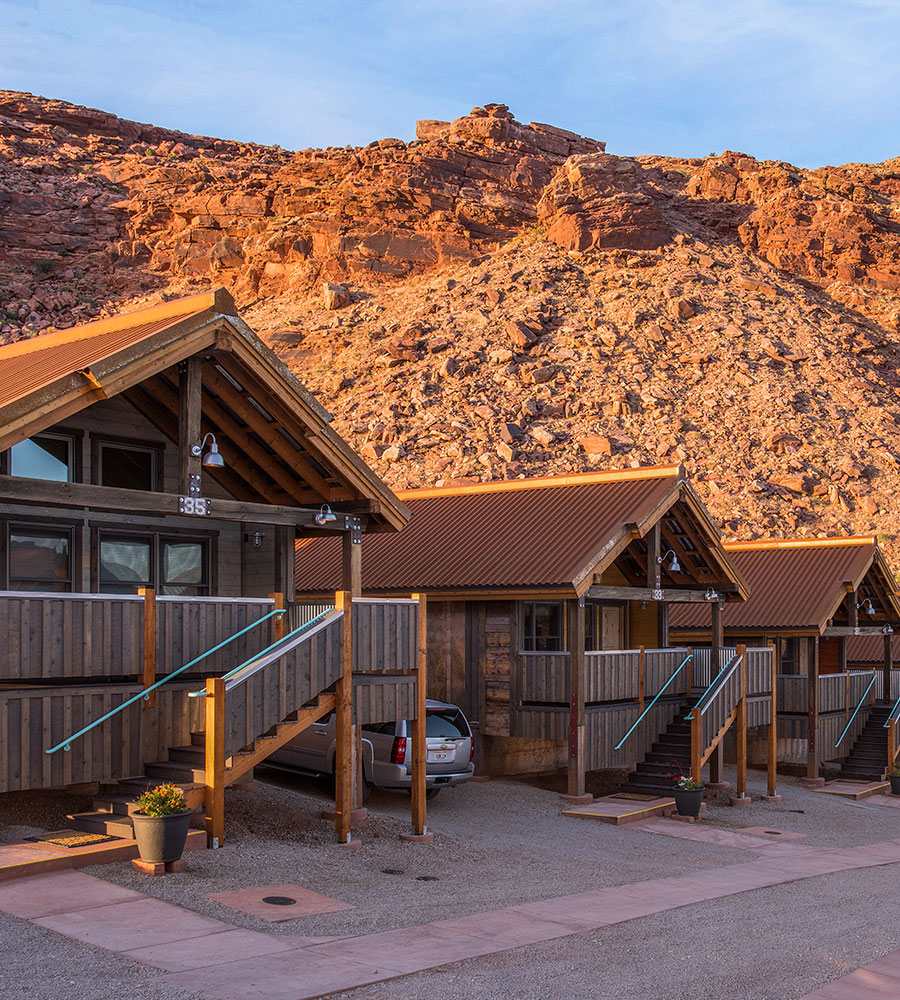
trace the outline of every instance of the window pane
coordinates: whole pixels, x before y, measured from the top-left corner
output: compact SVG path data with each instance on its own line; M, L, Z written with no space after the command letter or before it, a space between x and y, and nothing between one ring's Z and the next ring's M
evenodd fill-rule
M524 609L524 649L535 651L557 651L562 648L561 613L561 606L556 603L548 603L526 602Z
M17 443L10 450L10 474L16 476L62 482L70 481L72 441L65 439L57 439L46 437L37 437Z
M150 451L101 444L101 471L100 484L107 487L151 491L155 489L154 475L155 455Z
M427 710L426 715L426 737L439 738L452 738L467 737L471 735L468 727L460 713L454 709L441 709L439 710Z
M10 589L45 590L67 590L70 579L70 536L68 531L55 532L51 530L31 529L11 527L9 537L9 579Z
M208 592L206 565L206 543L199 541L181 542L163 541L162 546L163 571L162 592L166 595L201 596Z
M100 585L102 591L112 593L133 593L138 587L151 587L151 544L149 540L113 538L100 538Z

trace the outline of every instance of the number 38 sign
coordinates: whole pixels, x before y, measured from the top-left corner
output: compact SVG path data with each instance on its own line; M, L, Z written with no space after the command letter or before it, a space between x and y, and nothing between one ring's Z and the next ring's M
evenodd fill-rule
M189 496L190 497L181 496L179 499L179 512L183 514L199 516L205 516L210 513L209 506L209 502L206 498Z

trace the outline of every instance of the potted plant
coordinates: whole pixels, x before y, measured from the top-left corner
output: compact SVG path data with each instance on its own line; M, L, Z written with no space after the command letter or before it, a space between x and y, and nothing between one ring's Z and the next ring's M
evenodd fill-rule
M178 861L181 857L186 842L192 810L188 808L182 789L172 784L163 784L145 791L136 802L138 809L132 815L135 836L142 861L154 863Z
M899 762L892 765L888 772L888 776L890 781L892 794L896 795L900 795L900 762Z
M676 810L679 815L695 817L699 816L703 798L704 787L702 783L694 781L690 776L679 775L676 779L674 791Z

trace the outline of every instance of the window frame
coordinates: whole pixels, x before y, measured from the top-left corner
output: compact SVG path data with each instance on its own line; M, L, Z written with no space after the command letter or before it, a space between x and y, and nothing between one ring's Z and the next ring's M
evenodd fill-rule
M23 440L31 440L43 437L55 440L64 440L69 442L70 450L70 478L64 482L79 483L83 481L83 471L82 450L84 431L78 429L54 428L36 432ZM0 453L0 474L13 476L11 469L11 447ZM16 476L14 478L30 479L35 482L58 483L63 482L58 480L36 479L32 477Z
M152 457L151 488L147 492L163 492L164 445L156 442L132 438L92 434L90 439L91 447L91 480L93 484L102 486L103 452L106 447L149 453ZM107 486L108 489L120 489L124 487Z
M100 558L102 540L106 538L149 542L151 549L151 582L146 585L156 590L158 596L179 596L165 594L162 576L164 569L164 545L169 544L201 543L203 547L205 566L205 593L191 596L204 597L215 596L217 576L217 543L219 531L185 531L152 529L143 531L139 526L119 526L103 522L92 524L92 565L91 570L92 590L96 593L109 593L102 589Z
M78 593L76 583L80 582L80 525L69 520L56 520L52 519L30 520L26 517L10 516L0 520L0 578L0 589L20 593ZM12 547L10 541L10 535L16 529L27 531L68 534L69 546L69 575L67 581L67 588L61 591L22 591L11 587L11 572L10 559ZM35 580L34 583L49 582Z
M520 649L526 653L559 653L566 652L566 626L565 603L561 600L527 600L521 602L521 612ZM539 606L548 606L556 608L558 617L556 635L548 638L555 638L558 642L558 648L537 648L536 643L538 638L536 632L529 635L528 626L529 609L533 609ZM530 640L535 645L529 645Z

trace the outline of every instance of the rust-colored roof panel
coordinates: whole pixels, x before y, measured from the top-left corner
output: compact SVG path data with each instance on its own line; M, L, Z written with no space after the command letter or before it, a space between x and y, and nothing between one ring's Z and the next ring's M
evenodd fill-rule
M847 659L849 664L862 663L884 664L884 636L880 634L869 634L858 636L848 636L847 641ZM894 666L900 666L900 635L894 635L891 640L892 658Z
M71 331L64 331L5 346L0 348L0 407L5 406L34 392L51 385L59 379L76 373L193 315L203 311L194 304L187 311L111 330L103 329L103 324L96 324L101 329L93 335L84 336L91 327L74 328L72 337L64 337ZM143 317L137 312L135 320Z
M845 593L844 584L859 579L876 552L873 539L840 539L798 544L760 544L754 548L742 543L724 545L750 589L749 599L741 604L726 604L723 614L725 629L794 628L819 628ZM670 607L670 628L710 628L709 609L703 606L678 604Z
M618 479L599 476L567 477L559 480L519 481L480 489L408 491L398 494L413 512L410 521L397 537L364 536L363 546L363 585L366 592L482 590L513 588L546 588L571 587L599 560L605 547L610 546L627 531L627 525L644 521L667 497L677 501L680 479L676 469L649 470L641 477L624 474ZM336 539L317 539L299 544L295 575L299 592L323 592L336 590L341 584L340 544Z

